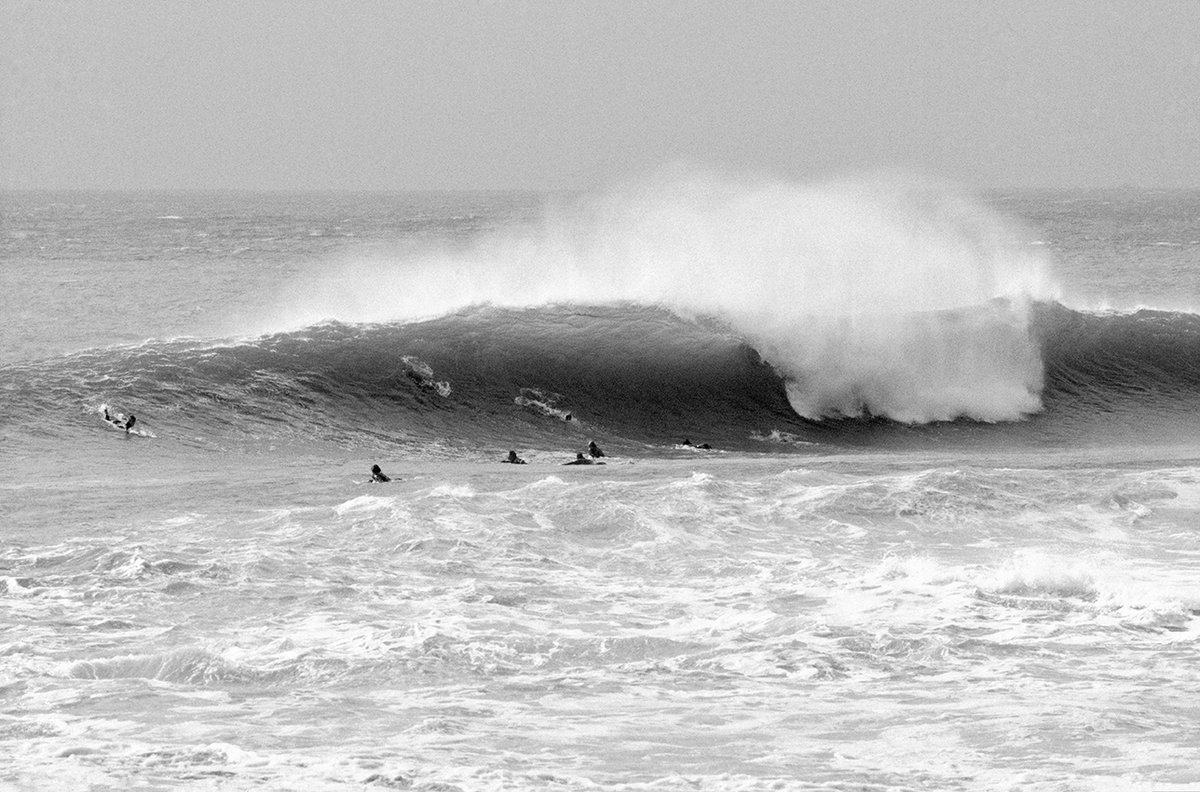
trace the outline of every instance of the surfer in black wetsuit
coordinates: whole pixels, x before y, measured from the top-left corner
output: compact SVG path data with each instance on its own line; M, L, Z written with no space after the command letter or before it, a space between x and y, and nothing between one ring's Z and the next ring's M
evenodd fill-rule
M123 428L128 433L132 428L136 422L136 417L132 414L129 415L128 419L123 421L119 413L116 417L111 415L107 407L104 407L104 420L110 423L117 428Z
M392 479L385 474L384 474L378 464L373 464L371 471L372 475L371 482L378 483L388 482Z
M606 456L603 452L594 441L589 441L588 448L588 452L592 458L598 458Z
M507 459L501 461L502 463L521 464L526 464L525 460L521 459L514 450L509 450Z
M690 439L686 438L682 441L682 445L699 449L711 450L711 445L707 443L697 444L699 445L694 445Z
M587 458L581 453L577 453L576 459L572 461L562 464L567 465L589 465L594 464L592 460Z

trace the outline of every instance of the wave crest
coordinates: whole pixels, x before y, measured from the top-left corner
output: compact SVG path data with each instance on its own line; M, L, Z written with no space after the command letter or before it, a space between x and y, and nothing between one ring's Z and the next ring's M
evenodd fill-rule
M789 381L792 404L806 418L869 412L909 423L966 417L989 421L1014 419L1039 409L1041 358L1028 331L1028 302L1058 296L1039 249L1016 242L1021 236L1007 220L954 189L936 182L889 179L813 184L737 180L674 169L638 184L548 205L541 222L487 237L466 248L427 250L390 261L357 261L297 289L280 315L290 328L328 319L352 322L404 321L446 314L476 303L521 308L558 304L609 305L623 303L663 306L684 317L716 317L751 344Z

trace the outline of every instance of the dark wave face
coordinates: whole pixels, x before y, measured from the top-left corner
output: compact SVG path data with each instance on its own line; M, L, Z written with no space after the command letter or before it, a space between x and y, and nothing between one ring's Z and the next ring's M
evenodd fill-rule
M1200 316L1190 313L1144 310L1126 314L1094 314L1072 311L1055 304L1039 310L1035 327L1044 358L1046 375L1042 398L1044 411L1034 423L1055 437L1090 436L1097 440L1115 436L1143 442L1200 445Z
M141 413L143 425L153 421L157 433L234 442L283 439L346 442L382 441L460 447L485 443L501 446L560 445L582 433L640 444L672 444L689 435L744 445L749 425L761 431L802 424L789 406L781 381L750 347L719 328L682 320L657 309L620 308L522 310L477 309L422 323L365 325L330 323L235 344L205 345L183 341L93 351L5 368L10 400L51 413L81 415L86 424L102 403Z
M132 411L157 438L220 448L270 443L396 444L455 453L467 448L573 447L590 436L634 454L672 448L685 439L740 450L812 449L810 445L935 447L968 443L1074 446L1125 439L1142 443L1181 443L1200 435L1200 316L1146 311L1122 315L1084 314L1050 303L1033 307L1031 329L1044 366L1039 409L1017 421L897 421L866 399L858 415L801 416L794 404L822 386L822 371L785 379L760 351L719 323L681 318L663 309L632 306L514 310L479 307L431 321L403 324L325 324L237 343L166 342L90 351L2 368L8 426L18 420L54 437L96 430L101 404ZM32 414L51 416L49 420L25 421Z
M1051 403L1077 404L1083 402L1094 404L1100 409L1114 409L1120 406L1160 407L1167 409L1195 398L1200 387L1200 316L1194 314L1144 310L1135 313L1098 315L1071 311L1056 304L1044 308L1039 314L1037 326L1047 367L1047 382L1044 398Z

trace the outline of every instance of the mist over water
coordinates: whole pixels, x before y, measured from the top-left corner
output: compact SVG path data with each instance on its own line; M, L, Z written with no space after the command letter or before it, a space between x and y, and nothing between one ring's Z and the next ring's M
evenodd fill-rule
M908 422L954 419L1013 420L1039 409L1042 364L1029 329L1029 303L1058 296L1043 253L1025 244L1012 222L945 184L893 178L807 184L743 180L674 170L602 193L551 201L538 222L491 234L463 246L412 250L391 260L358 260L327 272L289 293L275 326L298 327L329 319L354 322L385 322L437 316L475 303L518 308L557 304L597 305L624 302L665 307L684 317L714 317L746 340L789 381L789 397L800 415L815 417L870 413Z

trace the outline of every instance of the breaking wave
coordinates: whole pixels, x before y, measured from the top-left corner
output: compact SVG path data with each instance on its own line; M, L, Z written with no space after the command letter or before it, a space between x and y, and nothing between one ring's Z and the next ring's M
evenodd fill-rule
M1101 315L1077 313L1056 304L1033 304L1028 332L1040 365L1027 421L979 421L947 413L954 421L907 421L891 412L891 384L880 372L871 387L857 391L859 416L847 417L841 400L825 398L828 372L818 367L782 371L749 340L721 321L681 317L664 309L639 306L546 306L535 309L474 308L423 322L354 325L334 322L245 341L216 344L178 341L100 350L3 367L7 396L24 405L98 422L97 405L120 404L134 410L158 437L189 435L273 439L473 444L486 440L506 445L538 446L580 433L643 444L673 446L685 437L729 447L803 447L812 441L872 444L888 438L1015 437L1074 442L1107 427L1135 432L1150 417L1177 427L1194 425L1200 404L1200 315L1161 312ZM983 325L995 321L993 306L961 313L929 320ZM911 387L902 380L898 393L912 399ZM945 405L943 393L932 389L930 397Z

